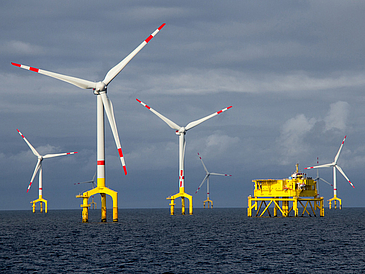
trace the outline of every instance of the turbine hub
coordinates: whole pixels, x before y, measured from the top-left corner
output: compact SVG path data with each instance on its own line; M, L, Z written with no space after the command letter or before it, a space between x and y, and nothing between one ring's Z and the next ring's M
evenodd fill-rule
M185 127L182 127L178 130L176 130L176 135L186 134L184 133L186 132Z
M94 90L94 94L98 95L100 92L101 91L106 91L107 88L105 87L107 87L104 82L100 81L101 82L96 83L96 86Z

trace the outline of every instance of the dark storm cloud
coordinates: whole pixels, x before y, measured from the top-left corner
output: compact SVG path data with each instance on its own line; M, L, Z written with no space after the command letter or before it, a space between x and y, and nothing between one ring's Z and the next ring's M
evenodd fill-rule
M11 66L9 62L16 62L86 79L98 81L104 78L106 72L129 53L163 22L167 23L166 27L144 48L109 86L108 93L113 104L129 175L123 175L109 126L106 124L107 185L120 193L119 207L167 207L166 197L177 192L177 136L166 124L135 101L139 98L178 124L183 125L231 105L233 108L189 131L186 137L186 192L194 193L204 174L196 152L201 153L211 170L234 175L222 183L217 177L211 187L211 196L218 207L246 205L246 197L252 193L252 178L282 178L290 175L299 161L301 169L314 164L318 156L321 162L332 161L344 136L348 135L339 163L356 187L356 193L342 177L338 176L339 195L346 206L362 206L362 168L365 163L363 95L365 83L364 56L364 4L356 1L186 1L182 2L162 1L64 1L60 2L18 1L0 3L0 13L2 20L0 51L0 75L3 95L0 104L2 119L1 143L2 181L4 191L1 197L0 209L29 209L29 202L37 196L37 181L29 193L25 194L36 160L16 131L18 127L35 147L61 151L77 150L79 154L61 159L52 159L44 166L44 197L49 200L49 208L78 208L80 201L74 197L85 188L74 186L74 182L89 180L95 172L95 138L96 130L95 97L90 90L82 90L63 82ZM332 194L331 187L321 186L321 193L327 200ZM203 192L194 197L194 206L200 206L205 197ZM331 170L320 170L325 180L332 181Z

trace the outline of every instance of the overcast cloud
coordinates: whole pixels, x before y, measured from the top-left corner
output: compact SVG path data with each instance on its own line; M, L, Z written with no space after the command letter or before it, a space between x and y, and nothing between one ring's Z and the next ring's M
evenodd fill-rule
M338 193L345 207L364 206L362 194L365 190L362 171L365 164L365 113L364 109L365 69L364 65L365 35L365 3L356 1L141 1L4 1L0 4L1 26L0 46L1 114L0 148L1 174L0 210L17 209L31 209L30 201L38 198L38 177L27 194L27 187L37 160L17 132L18 127L36 149L43 153L78 151L76 155L47 159L43 163L43 195L48 201L49 209L79 208L81 201L74 196L90 188L73 183L90 180L94 176L96 161L96 98L90 90L83 90L66 83L11 66L14 62L94 81L103 79L107 71L132 51L162 23L167 24L109 85L108 94L113 104L129 175L124 176L109 125L106 125L107 186L119 192L119 208L168 208L166 197L178 192L178 139L174 131L134 99L139 99L181 126L232 105L231 109L190 130L186 136L186 192L194 196L194 207L201 207L206 197L205 191L194 194L205 173L197 155L198 151L211 172L233 174L230 178L216 177L211 180L210 196L216 207L246 207L248 195L252 194L252 180L262 178L284 178L290 176L298 162L301 171L319 161L323 163L332 162L345 135L347 139L338 162L355 186L355 190L338 174ZM327 200L333 196L331 186L320 184L320 194ZM321 177L332 182L332 169L320 169ZM307 171L309 176L316 177L316 171Z

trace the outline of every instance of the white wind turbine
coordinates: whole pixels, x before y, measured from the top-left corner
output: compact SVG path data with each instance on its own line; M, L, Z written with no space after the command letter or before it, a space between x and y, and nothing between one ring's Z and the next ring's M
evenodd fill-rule
M46 159L60 156L71 155L78 153L76 152L60 153L56 154L52 154L40 155L38 152L30 143L19 130L18 128L17 130L19 134L23 139L29 147L33 153L38 159L37 163L34 170L33 174L31 178L30 183L27 189L27 193L31 187L32 184L34 179L38 172L39 170L39 198L36 200L32 201L33 205L33 212L35 212L35 206L36 202L40 202L40 211L43 212L42 201L45 205L45 213L47 213L47 200L43 199L42 194L43 194L42 177L42 163L44 159Z
M60 74L28 66L15 63L11 63L12 65L41 74L64 81L83 89L92 89L97 99L97 186L94 191L86 192L82 195L83 201L83 222L87 222L87 200L92 194L100 193L102 202L102 221L106 221L106 194L111 195L113 200L113 221L118 221L117 200L117 193L109 189L105 186L105 143L104 136L105 132L104 119L104 108L108 118L115 142L124 171L127 175L127 171L116 124L112 103L107 95L107 87L110 83L124 68L143 47L165 26L165 22L157 29L135 49L119 63L108 71L103 81L95 82L73 77Z
M355 188L351 181L348 178L340 166L337 164L339 156L344 144L346 137L347 136L345 136L335 157L333 162L328 164L319 165L305 168L306 169L310 169L328 167L332 167L333 169L333 181L334 197L328 200L329 202L329 207L331 210L331 205L333 200L334 202L335 208L337 208L337 201L339 201L339 209L340 207L341 209L342 205L341 199L337 197L337 186L336 173L336 169L340 172L353 188Z
M76 185L87 183L91 183L92 184L92 188L95 188L96 184L95 182L96 172L95 173L92 180L83 182L75 183L73 184ZM96 209L96 204L94 200L94 196L90 197L92 198L92 200L90 204L91 205L93 206L93 209Z
M174 213L174 199L181 197L182 201L182 214L185 215L185 202L184 198L187 198L189 201L189 214L192 214L192 196L186 193L185 192L184 167L185 150L186 146L185 137L186 132L191 129L205 121L231 108L232 106L226 108L205 117L195 121L191 122L184 127L178 125L153 109L138 99L135 99L140 103L156 115L166 123L170 128L174 129L179 137L179 193L174 195L167 198L171 200L170 204L171 208L170 212L172 216Z
M320 180L331 186L332 186L334 185L330 183L324 179L319 176L319 171L317 168L317 175L315 179L315 181L319 182L319 180ZM319 161L317 156L317 165L319 165Z
M203 202L204 208L206 203L208 204L208 208L212 207L213 209L213 202L214 201L210 200L210 194L209 179L210 175L225 176L231 176L233 175L226 174L214 173L210 173L207 169L199 153L198 154L200 159L205 170L206 174L202 182L199 186L195 193L197 193L200 189L202 185L203 185L206 180L207 182L207 199Z

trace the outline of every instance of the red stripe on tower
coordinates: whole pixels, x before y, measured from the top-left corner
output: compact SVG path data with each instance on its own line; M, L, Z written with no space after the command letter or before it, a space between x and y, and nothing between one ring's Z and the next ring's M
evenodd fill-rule
M97 160L97 165L105 165L105 161L103 160L99 160L98 162Z
M122 159L123 156L122 149L120 148L118 149L119 155Z

